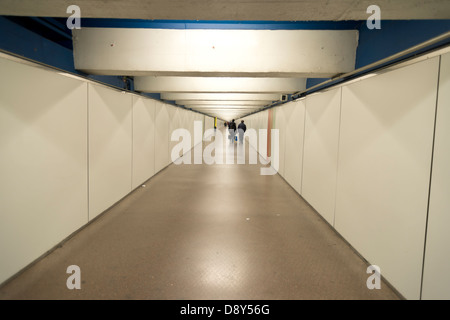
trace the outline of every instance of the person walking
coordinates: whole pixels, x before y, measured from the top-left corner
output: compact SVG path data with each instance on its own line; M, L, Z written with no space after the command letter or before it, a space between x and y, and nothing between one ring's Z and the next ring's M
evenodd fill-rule
M244 138L244 134L246 131L246 126L243 119L242 121L241 119L241 123L238 126L239 139L239 143L242 144L243 144Z
M237 129L236 126L235 119L234 119L228 124L228 128L230 141L232 144L234 141Z

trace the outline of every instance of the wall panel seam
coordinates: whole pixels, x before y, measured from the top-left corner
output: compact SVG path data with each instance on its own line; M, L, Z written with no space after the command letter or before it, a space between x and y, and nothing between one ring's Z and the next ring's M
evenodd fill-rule
M427 209L426 214L425 226L424 241L422 263L422 267L420 287L419 298L422 301L423 287L424 273L425 267L427 236L430 206L431 201L432 184L433 168L435 147L436 133L437 120L439 101L439 91L441 68L441 62L442 56L439 56L438 65L437 79L436 94L435 113L434 118L434 123L432 139L431 157L430 166L430 173L428 193Z
M303 129L303 136L301 150L302 148L302 162L301 166L302 166L301 170L300 185L300 196L303 192L303 179L304 161L305 147L306 129L306 115L307 117L306 108L306 100L305 100L303 109L304 113L303 118L304 116Z
M90 84L86 82L87 90L86 98L87 106L86 104L87 114L87 139L86 137L87 143L87 160L86 158L87 164L87 215L87 220L89 223L90 219L90 154L89 150L90 146L89 139L90 141L90 129L89 131L90 122L89 111L90 113L89 94Z
M333 222L333 226L335 229L336 211L337 198L338 188L339 164L339 155L341 140L341 125L342 121L343 97L343 86L338 89L340 90L339 111L338 135L337 139L338 143L337 143L336 164L336 178L334 192L334 199Z
M131 157L130 176L130 190L133 190L133 179L134 173L133 175L134 167L134 114L135 100L134 96L131 96L131 122Z

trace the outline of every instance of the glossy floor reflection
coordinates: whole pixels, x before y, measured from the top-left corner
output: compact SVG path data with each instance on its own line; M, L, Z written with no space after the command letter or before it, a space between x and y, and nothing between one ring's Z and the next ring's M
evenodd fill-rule
M279 175L260 175L261 162L250 166L246 147L246 164L237 164L237 145L230 146L227 140L224 144L225 153L234 152L235 164L170 165L123 200L66 241L58 248L0 288L0 299L150 299L154 300L173 299L278 299L286 300L309 299L399 299L397 295L383 282L380 290L369 290L366 285L368 276L366 264ZM69 275L65 271L69 265L78 265L81 271L81 290L69 290L65 284Z

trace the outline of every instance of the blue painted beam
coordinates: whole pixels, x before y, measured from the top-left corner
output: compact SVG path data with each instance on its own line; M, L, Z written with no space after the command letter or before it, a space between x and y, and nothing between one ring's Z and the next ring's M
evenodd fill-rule
M32 31L24 26L20 25L5 17L0 16L0 49L10 53L72 73L110 85L115 87L124 88L123 78L120 76L101 76L89 75L75 69L73 58L73 51L57 42L47 38L40 34ZM131 83L131 87L134 85L130 79Z
M170 29L214 29L249 30L352 30L360 28L363 22L359 21L288 21L284 22L272 21L205 21L183 20L151 20L129 19L111 19L89 18L83 18L81 21L81 27L116 28L147 28Z
M357 50L356 63L355 68L357 69L370 64L417 45L444 33L450 31L450 20L381 20L381 29L375 29L371 30L367 28L366 24L361 25L359 32L359 44Z

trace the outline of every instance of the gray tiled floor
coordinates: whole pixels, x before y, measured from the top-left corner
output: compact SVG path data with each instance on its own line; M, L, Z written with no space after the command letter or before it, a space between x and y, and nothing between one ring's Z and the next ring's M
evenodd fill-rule
M0 299L213 299L280 299L284 300L317 299L399 299L397 295L383 282L381 290L369 290L366 286L366 264L303 200L279 175L263 176L259 174L260 165L171 165L148 181L145 187L139 188L122 201L81 230L61 246L0 288ZM66 268L70 265L77 265L81 268L82 290L69 290L66 286L67 275Z

